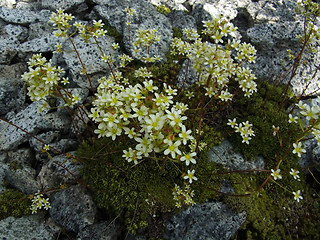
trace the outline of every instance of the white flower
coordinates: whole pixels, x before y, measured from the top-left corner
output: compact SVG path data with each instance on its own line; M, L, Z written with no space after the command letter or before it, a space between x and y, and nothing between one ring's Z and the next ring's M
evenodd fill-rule
M291 168L290 174L292 175L294 179L298 179L299 181L300 176L298 175L299 173L299 171Z
M272 172L271 175L272 176L274 177L274 180L281 179L282 179L282 177L280 173L280 169L277 169L275 172L272 168L271 171Z
M164 154L167 155L170 153L173 159L174 158L175 158L177 153L178 154L181 155L181 152L178 147L181 143L181 141L179 141L179 140L173 143L171 140L165 139L164 142L168 144L168 148L164 151Z
M229 119L228 120L227 126L228 125L233 128L235 128L237 126L236 119L235 117L233 120Z
M185 178L183 179L188 179L190 184L191 184L193 180L196 181L197 179L198 178L194 176L195 170L190 171L189 169L187 172L187 175L183 177Z
M304 198L301 196L301 191L299 190L295 192L293 192L294 196L294 200L296 200L297 202L301 201L299 200Z
M184 145L186 145L188 140L192 140L193 138L194 137L190 134L192 133L191 130L186 130L186 128L183 124L181 128L181 133L179 133L179 137L181 138Z
M294 143L293 144L294 150L292 151L293 153L298 155L298 157L301 157L301 153L305 153L306 151L302 146L301 142L298 142L298 144Z
M289 118L288 122L291 123L297 123L298 117L294 116L296 117L292 116L292 114L289 114Z
M194 152L186 154L180 158L181 161L185 161L187 166L189 166L190 162L194 164L196 164L196 160L192 157L196 156L196 152Z

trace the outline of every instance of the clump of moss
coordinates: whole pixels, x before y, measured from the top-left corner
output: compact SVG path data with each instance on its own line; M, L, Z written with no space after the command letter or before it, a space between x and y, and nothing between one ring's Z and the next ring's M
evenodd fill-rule
M31 214L30 208L31 204L30 200L28 199L26 195L25 195L19 191L14 189L7 189L6 191L0 194L0 220L4 219L10 216L17 217L22 217L20 216Z
M108 213L112 213L116 216L121 215L120 219L125 223L128 229L133 233L140 229L146 228L151 217L161 212L172 212L175 208L175 203L172 197L172 189L177 179L181 179L180 173L172 163L168 162L166 164L150 159L146 159L135 166L127 162L122 156L122 150L127 149L130 144L130 139L124 139L117 141L113 141L107 137L102 139L91 139L82 143L78 150L78 155L84 164L82 171L83 177L89 187L93 192L95 200L100 208L106 209Z
M297 137L301 132L299 126L288 122L288 115L287 110L292 103L294 102L289 99L283 102L283 98L282 93L283 87L277 87L266 82L258 82L258 92L254 94L251 98L247 98L240 96L235 99L233 112L229 117L229 119L237 118L237 122L248 121L252 124L255 135L251 140L249 145L242 143L242 139L239 134L234 134L229 137L236 151L241 152L246 159L254 159L257 155L261 155L270 162L272 167L274 162L271 160L281 157L281 153L284 153L288 147L290 147ZM280 127L278 134L274 137L272 126Z
M160 13L164 15L168 15L171 11L170 8L166 7L168 6L162 5L157 5L156 8L156 10Z

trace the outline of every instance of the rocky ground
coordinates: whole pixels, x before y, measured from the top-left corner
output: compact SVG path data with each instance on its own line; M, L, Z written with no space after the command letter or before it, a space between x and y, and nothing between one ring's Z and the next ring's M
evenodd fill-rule
M27 60L35 53L40 53L49 58L56 64L63 67L72 81L72 91L78 93L83 104L89 95L89 85L81 73L81 68L74 53L68 52L58 55L52 54L57 43L62 43L66 49L71 47L69 43L53 36L53 28L48 21L52 12L60 8L74 15L76 19L85 22L101 19L115 28L120 34L128 53L132 48L133 40L129 38L128 29L124 27L126 20L124 13L126 6L137 10L137 19L131 26L132 31L141 27L147 28L154 27L160 36L158 52L153 53L165 58L173 35L173 28L195 28L201 26L202 21L209 19L218 12L224 13L238 28L243 40L251 43L257 50L257 62L251 67L258 78L270 81L276 80L284 70L283 59L287 59L287 48L297 53L300 45L296 36L303 33L303 19L294 12L296 0L170 0L166 1L154 0L60 0L55 1L45 0L1 0L0 7L0 116L26 131L0 120L0 193L5 191L8 184L26 194L33 194L42 189L50 188L66 181L71 182L78 177L81 166L62 155L54 155L54 160L64 165L73 172L73 176L67 176L66 170L52 163L41 152L43 144L30 136L32 134L62 152L74 152L78 145L75 127L71 128L71 119L67 112L62 110L37 112L40 102L31 103L26 94L26 86L20 76L27 70ZM49 194L51 208L46 215L32 215L19 218L11 217L0 220L0 238L9 240L14 239L53 239L116 239L124 236L123 227L109 219L99 219L96 206L89 192L82 185L76 185L61 191ZM167 223L165 239L230 239L246 219L246 212L234 213L222 202L210 202L196 205L176 215ZM96 46L85 44L76 36L75 43L93 81L94 87L98 85L97 79L109 73L101 63ZM263 159L257 159L253 162L247 162L240 154L233 152L231 144L226 141L215 149L215 153L220 152L225 158L217 158L212 154L212 160L224 164L227 168L242 169L263 168L264 164ZM320 51L306 54L304 61L292 83L293 90L299 95L306 85L300 80L309 76L320 63ZM301 162L301 166L320 160L319 149L314 142L310 141L307 148L308 153ZM154 5L164 1L173 11L166 16L156 11ZM106 54L110 52L111 46L115 41L114 37L104 36L101 47ZM313 94L320 85L318 80L313 80L305 94ZM126 239L143 239L145 238L130 236ZM74 238L66 238L68 232ZM11 167L16 163L20 167ZM79 124L78 129L84 127Z

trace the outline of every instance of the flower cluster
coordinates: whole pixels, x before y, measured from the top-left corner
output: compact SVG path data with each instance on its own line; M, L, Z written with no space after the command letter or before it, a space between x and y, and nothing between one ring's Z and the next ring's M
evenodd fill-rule
M161 60L161 56L151 56L150 51L150 46L156 42L159 42L160 38L159 37L156 33L156 29L139 29L136 31L135 40L133 43L134 48L133 51L137 56L140 60L146 63L151 62L156 62ZM146 54L142 54L144 50L146 50L144 53Z
M53 32L55 36L60 37L66 37L68 29L72 26L70 23L70 21L75 17L70 14L64 13L65 12L61 9L58 9L56 13L52 13L50 20L57 30Z
M271 175L274 179L275 180L282 179L281 171L279 168L275 170L273 169L271 169ZM301 173L297 170L291 168L290 175L292 175L295 180L300 181L300 176L297 174ZM296 200L297 202L301 201L299 200L304 198L301 195L301 191L299 190L295 192L293 192L294 196L294 200Z
M32 214L37 213L37 210L40 209L45 208L43 209L47 210L52 207L51 206L49 200L49 198L45 198L44 199L43 194L37 193L33 196L30 196L32 203L30 210L32 211Z
M313 101L313 105L311 108L309 104L299 101L296 105L297 108L298 106L298 110L295 115L289 114L289 118L288 122L291 123L298 123L303 131L304 132L304 136L312 136L317 140L317 144L320 145L320 106L319 108L320 102L320 97L316 97L318 98L311 100ZM298 157L301 157L306 151L303 145L302 140L304 139L300 139L295 143L293 143L293 153L298 155Z
M234 120L229 119L227 125L235 129L235 132L239 132L243 140L242 143L250 144L249 143L249 141L252 139L251 136L255 136L254 132L252 129L252 127L253 125L247 121L239 124L236 122L236 118L232 119Z
M315 2L311 0L298 0L297 3L297 12L303 15L305 20L305 34L297 36L302 41L306 39L305 36L307 36L308 43L307 41L307 43L310 48L311 49L316 50L317 41L315 40L320 39L320 30L319 25L317 20L320 15L320 4Z
M191 189L189 184L185 184L184 188L180 188L179 186L175 184L174 190L173 193L173 198L176 202L176 206L177 208L181 208L184 205L191 206L189 205L194 205L195 203L192 198L194 195L194 191L192 190Z
M185 104L173 101L173 97L177 94L177 90L164 83L162 86L156 86L151 78L152 74L145 68L141 68L135 71L135 77L142 79L142 84L137 84L133 86L123 83L128 81L123 78L121 72L115 72L115 79L112 74L108 78L104 77L99 80L99 85L96 99L93 103L94 107L91 110L90 117L99 125L95 132L100 137L110 137L114 140L119 136L123 134L136 141L136 146L123 151L123 157L129 162L133 162L137 164L139 160L145 157L156 157L156 153L162 153L169 159L176 162L184 162L187 166L191 163L196 164L195 158L196 154L192 147L194 138L190 129L189 131L183 123L187 118L183 113L188 109ZM196 180L194 176L193 180Z
M186 40L174 38L171 45L171 53L175 55L185 55L191 60L192 66L198 75L198 80L197 84L204 87L207 96L214 97L223 101L230 101L233 97L228 88L229 79L235 79L238 83L245 96L250 97L253 93L257 91L257 86L255 82L256 77L252 73L250 69L240 66L245 61L254 62L256 51L252 45L245 43L241 44L239 40L234 39L236 35L235 33L237 28L231 23L224 18L219 16L210 21L205 21L203 33L208 35L214 40L215 44L207 42L202 42L199 35L195 29L184 29L183 33ZM232 42L229 38L227 43L223 40L228 37L233 38ZM234 50L236 54L231 53Z
M86 42L88 42L91 37L96 38L98 38L104 36L107 32L107 31L103 29L104 25L104 23L102 23L102 20L98 20L98 21L93 20L93 25L91 26L87 26L83 23L79 22L75 22L74 25L77 29L80 34L80 37Z
M34 54L28 63L29 67L28 66L29 71L24 73L21 78L27 83L28 87L28 94L33 102L39 100L44 99L48 96L54 91L54 87L61 83L59 82L65 80L60 77L64 72L60 67L53 66L51 62L46 60L41 54Z

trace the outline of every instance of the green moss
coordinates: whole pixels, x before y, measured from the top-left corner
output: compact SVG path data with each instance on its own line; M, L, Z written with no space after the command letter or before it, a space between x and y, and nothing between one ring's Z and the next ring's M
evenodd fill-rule
M9 163L11 164L9 165L10 169L15 170L23 169L22 168L22 167L21 163L15 160Z
M277 182L289 191L284 190L276 184L272 183L268 183L263 189L249 196L237 197L226 196L224 199L234 210L240 212L245 211L247 214L247 219L245 223L233 238L235 239L317 239L319 234L313 227L313 222L319 223L319 209L314 209L313 204L319 204L319 197L315 196L315 189L311 188L306 182L304 174L301 174L301 182L295 181L289 173L284 173L282 181ZM261 184L267 176L266 172L257 174L230 174L228 180L233 184L236 194L243 194L251 192ZM294 200L292 192L298 189L303 189L303 195L304 199L299 203ZM306 222L300 222L304 220Z
M160 162L151 159L147 159L135 166L127 162L122 156L122 150L127 149L130 144L129 139L121 139L116 141L106 138L102 139L92 139L82 143L78 151L78 155L84 164L82 171L84 179L92 190L96 201L99 207L106 209L109 213L113 213L115 216L120 215L122 220L126 225L129 230L133 233L142 228L146 227L151 216L156 213L161 212L170 212L174 210L175 203L172 197L172 190L175 180L181 178L180 174L176 169L174 165L169 162L164 165Z
M173 37L179 38L182 39L183 37L183 31L181 29L174 27L173 28Z
M164 15L168 15L171 11L170 8L169 8L164 5L158 5L157 7L156 5L156 10L160 13Z
M250 98L246 98L240 95L235 101L235 105L233 113L229 117L230 119L237 118L237 122L248 121L253 124L253 130L255 131L255 135L251 140L249 145L242 143L242 137L238 134L232 134L230 139L236 151L240 152L248 159L253 159L258 155L262 155L266 159L273 164L273 159L280 159L281 156L294 141L301 132L297 124L292 124L288 123L288 117L287 108L293 103L289 99L282 104L283 97L281 95L283 88L274 86L265 82L263 82L258 84L258 92ZM279 126L280 130L278 136L273 136L273 124L275 127Z
M5 191L6 192L0 194L0 220L4 219L10 216L17 217L22 217L20 216L31 214L30 208L31 204L31 202L27 197L27 196L17 190L13 189L9 189Z

